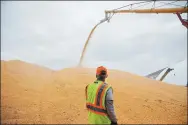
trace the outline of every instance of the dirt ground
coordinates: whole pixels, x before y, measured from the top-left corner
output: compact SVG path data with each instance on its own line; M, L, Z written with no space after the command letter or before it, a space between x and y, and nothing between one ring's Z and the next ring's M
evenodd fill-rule
M1 61L1 123L14 124L51 124L49 123L58 124L87 124L87 111L85 107L85 86L95 80L95 69L87 68L69 68L58 71L54 71L43 67L16 60L12 61ZM133 74L116 70L109 70L109 77L106 82L112 86L114 91L114 99L115 109L119 124L170 124L187 124L187 88L182 86L173 85L153 80Z

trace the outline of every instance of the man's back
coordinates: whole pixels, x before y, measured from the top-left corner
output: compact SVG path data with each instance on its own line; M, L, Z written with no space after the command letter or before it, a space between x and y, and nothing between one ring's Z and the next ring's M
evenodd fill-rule
M87 86L87 91L86 96L87 94L86 104L88 111L88 119L90 124L110 124L110 120L109 120L107 112L105 107L105 103L104 99L106 91L105 93L106 90L107 92L108 85L104 83L101 81L97 81L97 82L90 84Z
M97 75L96 74L97 80L95 82L86 86L86 106L88 110L88 120L90 124L117 124L117 121L116 116L114 111L113 100L113 94L112 87L106 83L104 82L106 77L107 77L107 71L108 70L104 69L104 67L100 67L97 69ZM102 71L99 71L98 69L100 69ZM106 71L101 73L103 71L105 70L106 70Z

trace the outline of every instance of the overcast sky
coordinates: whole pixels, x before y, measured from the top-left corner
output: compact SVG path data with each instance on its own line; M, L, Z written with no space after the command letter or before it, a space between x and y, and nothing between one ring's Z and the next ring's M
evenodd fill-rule
M117 8L135 2L131 1L97 1L99 2L91 1L42 1L1 1L1 59L6 60L18 59L28 62L34 63L48 67L52 69L59 70L68 67L73 67L77 65L84 45L91 30L100 20L104 18L104 10ZM99 25L94 33L88 46L83 64L87 67L96 67L100 65L103 65L110 69L117 69L129 72L143 76L168 66L175 69L163 80L172 84L185 85L187 82L187 30L181 23L175 14L131 14L118 14L114 15L110 22ZM152 3L148 5L151 9ZM181 5L185 5L184 1ZM186 17L185 13L182 17Z

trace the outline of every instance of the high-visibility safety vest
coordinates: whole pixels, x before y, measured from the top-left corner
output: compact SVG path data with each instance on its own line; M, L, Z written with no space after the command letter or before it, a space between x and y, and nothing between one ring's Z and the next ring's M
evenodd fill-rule
M109 88L112 88L109 85L101 81L95 81L95 82L86 86L86 107L88 110L88 118L89 124L111 124L111 122L107 114L107 111L105 105L105 99L106 93Z

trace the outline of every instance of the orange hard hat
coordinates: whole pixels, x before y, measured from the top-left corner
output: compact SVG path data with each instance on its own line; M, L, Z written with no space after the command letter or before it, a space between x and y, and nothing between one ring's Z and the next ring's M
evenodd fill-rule
M105 72L107 76L108 74L107 73L107 69L104 67L103 66L99 66L96 71L96 75L101 75L101 73Z

